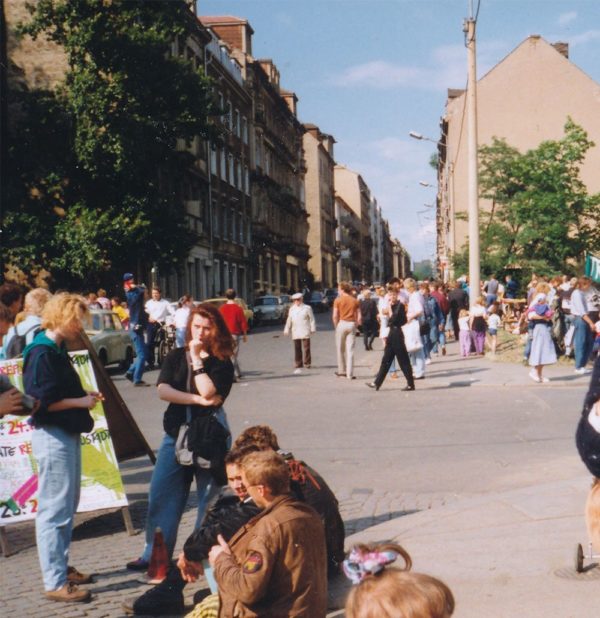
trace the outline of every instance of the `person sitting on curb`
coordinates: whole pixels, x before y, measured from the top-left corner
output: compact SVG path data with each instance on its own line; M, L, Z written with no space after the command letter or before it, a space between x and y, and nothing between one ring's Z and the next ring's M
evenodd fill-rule
M290 475L292 493L299 499L306 502L320 515L325 531L327 549L328 577L332 578L341 573L341 565L344 559L344 548L345 532L343 520L339 512L339 505L336 497L323 478L312 468L302 461L296 459L292 453L280 449L277 436L270 426L264 425L258 425L247 428L234 442L234 448L249 448L253 446L257 447L261 450L272 450L280 454L287 463Z
M261 510L253 501L241 479L240 461L249 452L243 449L233 449L227 455L225 461L228 485L223 488L208 508L201 525L189 536L184 546L184 551L180 554L178 564L182 565L182 570L187 570L190 562L202 564L212 593L216 592L216 584L210 574L207 561L210 548L218 543L217 538L220 534L227 540ZM166 579L137 598L123 602L123 608L127 614L156 616L183 613L184 609L183 591L186 584L179 567L172 566L169 570ZM195 596L195 603L200 600Z
M269 450L249 454L242 461L242 480L252 498L262 511L235 534L229 543L219 534L219 543L211 548L209 558L219 590L219 616L278 618L285 616L304 616L312 618L325 618L327 607L326 549L323 528L319 516L311 507L295 498L291 493L288 465L279 454ZM200 563L187 562L182 570L186 581L195 581L203 569Z

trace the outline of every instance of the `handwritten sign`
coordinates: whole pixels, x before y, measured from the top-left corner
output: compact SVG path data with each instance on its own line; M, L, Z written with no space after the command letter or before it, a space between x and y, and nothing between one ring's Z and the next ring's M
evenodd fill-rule
M33 518L37 510L37 468L31 445L31 434L34 430L26 417L6 416L0 419L0 527ZM82 455L82 475L81 494L78 512L82 512L126 506L127 501L102 403L98 402L90 412L94 420L94 429L89 433L81 435ZM97 383L87 350L70 353L75 369L79 376L84 389L88 391L98 391ZM6 375L15 387L23 392L22 359L0 361L0 374Z

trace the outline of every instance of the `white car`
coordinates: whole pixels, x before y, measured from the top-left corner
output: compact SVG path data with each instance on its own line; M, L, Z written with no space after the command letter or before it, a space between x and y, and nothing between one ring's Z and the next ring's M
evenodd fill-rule
M253 308L254 312L254 320L255 324L276 323L283 323L285 320L285 307L282 301L278 296L266 295L255 299Z
M104 366L119 363L121 369L127 370L132 362L135 355L134 346L129 331L125 330L117 314L107 310L91 309L90 314L90 320L85 326L85 331Z

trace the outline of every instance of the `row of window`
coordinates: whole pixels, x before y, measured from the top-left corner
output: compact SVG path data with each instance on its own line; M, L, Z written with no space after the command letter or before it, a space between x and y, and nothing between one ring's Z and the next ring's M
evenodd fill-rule
M222 118L223 124L235 135L242 140L244 144L249 144L248 122L246 117L240 114L239 109L234 109L230 100L225 101L222 93L219 93L218 97L219 101L219 108L225 112Z
M215 202L213 206L214 218L214 227L213 231L215 235L223 239L242 245L250 245L251 241L251 227L247 218L232 208L223 207L218 211Z
M225 149L221 149L211 148L211 169L212 173L239 190L250 196L250 179L248 166L243 164L230 153L228 155Z

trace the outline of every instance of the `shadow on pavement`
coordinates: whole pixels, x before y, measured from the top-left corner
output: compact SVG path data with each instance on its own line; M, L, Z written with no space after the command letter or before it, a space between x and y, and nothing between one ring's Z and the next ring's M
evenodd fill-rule
M344 522L347 536L360 532L366 529L385 522L388 521L419 512L418 510L404 510L400 511L394 511L385 513L375 516L367 516L348 520Z

